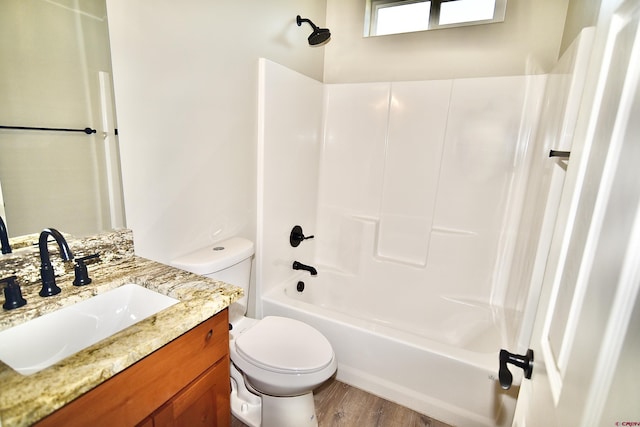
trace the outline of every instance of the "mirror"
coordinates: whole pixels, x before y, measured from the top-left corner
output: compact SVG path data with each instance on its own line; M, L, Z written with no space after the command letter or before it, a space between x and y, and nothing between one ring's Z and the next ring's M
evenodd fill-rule
M49 226L78 237L125 226L116 125L111 78L111 65L105 0L1 0L0 5L0 92L3 99L0 103L0 126L8 126L59 129L95 129L95 133L47 130L13 129L0 128L0 198L5 211L0 210L11 237L38 232Z

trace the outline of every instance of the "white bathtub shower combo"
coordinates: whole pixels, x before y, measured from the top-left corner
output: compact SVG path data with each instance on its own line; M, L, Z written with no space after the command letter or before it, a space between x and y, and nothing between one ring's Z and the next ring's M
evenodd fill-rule
M548 158L548 149L569 150L574 113L588 51L575 42L550 75L540 75L392 83L322 84L269 61L261 60L258 162L258 219L256 261L256 316L279 315L301 320L315 327L330 340L338 361L338 379L451 424L469 426L510 425L517 396L517 381L509 391L502 390L497 380L499 349L523 354L527 349L539 280L564 174L564 162ZM315 236L293 247L288 240L294 225ZM317 275L291 269L294 260L317 268Z

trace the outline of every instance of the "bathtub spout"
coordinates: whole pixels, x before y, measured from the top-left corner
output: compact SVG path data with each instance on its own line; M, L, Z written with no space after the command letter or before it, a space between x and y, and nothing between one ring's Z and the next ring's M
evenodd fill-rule
M294 261L292 266L294 270L305 270L307 271L313 276L317 275L317 271L314 267L303 264L297 261Z

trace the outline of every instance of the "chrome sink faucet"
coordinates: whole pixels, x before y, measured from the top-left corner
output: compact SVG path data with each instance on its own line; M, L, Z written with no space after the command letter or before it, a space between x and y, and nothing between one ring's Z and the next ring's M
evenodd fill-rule
M63 261L69 261L73 259L73 255L65 239L60 232L52 228L49 228L42 231L39 238L39 250L41 262L41 268L42 288L39 293L40 296L44 297L56 295L62 291L56 284L55 279L55 273L52 265L50 261L50 257L48 247L48 240L49 236L53 237L57 243L60 249L60 254Z
M8 232L5 224L4 221L0 215L0 239L1 253L3 254L7 254L12 253L12 251L8 238Z

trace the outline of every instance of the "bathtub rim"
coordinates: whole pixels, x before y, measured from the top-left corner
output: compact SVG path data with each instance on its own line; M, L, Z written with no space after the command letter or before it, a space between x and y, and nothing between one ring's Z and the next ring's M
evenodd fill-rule
M371 321L365 320L355 316L350 316L340 311L302 301L288 297L284 291L285 287L295 287L295 283L305 276L301 275L295 275L291 279L273 287L262 295L262 299L276 304L293 307L301 311L312 307L314 312L324 318L337 323L399 343L420 349L432 352L440 356L454 359L471 365L476 368L483 370L497 380L499 367L499 352L504 343L493 352L477 352L463 348L458 348L452 345L439 342L429 338ZM520 385L520 375L514 372L514 385Z
M336 379L343 382L404 406L430 417L454 425L461 425L477 427L510 426L522 376L517 371L512 371L514 379L511 389L500 397L501 410L492 417L485 414L475 412L464 405L458 406L457 401L441 400L437 394L416 390L405 384L393 382L391 378L376 375L360 369L351 362L344 362L336 352L338 359L338 368ZM474 385L480 380L484 385L484 393L489 389L500 389L497 372L499 367L498 354L480 354L458 349L457 355L473 356L468 359L453 358L449 346L426 339L427 346L405 341L397 337L392 337L378 330L373 330L343 319L360 320L346 314L287 297L284 291L284 283L279 288L275 287L263 296L265 315L287 315L305 321L313 326L313 322L305 319L319 317L321 322L326 322L352 329L357 333L370 334L375 339L390 340L419 351L429 353L428 357L451 359L450 363L459 363L467 365L467 370L475 371ZM339 315L339 319L327 316L326 312ZM309 306L314 309L310 313ZM296 317L297 312L301 318Z

